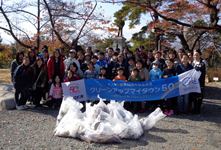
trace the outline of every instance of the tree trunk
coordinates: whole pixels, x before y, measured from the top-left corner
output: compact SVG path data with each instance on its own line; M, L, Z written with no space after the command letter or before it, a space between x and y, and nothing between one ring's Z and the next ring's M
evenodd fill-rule
M40 41L41 43L40 38L40 0L38 0L38 15L37 22L38 20L37 33L37 45L39 51L40 45Z

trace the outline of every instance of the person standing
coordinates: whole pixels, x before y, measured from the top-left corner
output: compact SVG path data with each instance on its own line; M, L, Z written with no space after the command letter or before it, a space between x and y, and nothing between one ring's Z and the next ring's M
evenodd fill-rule
M21 110L26 109L28 108L26 104L27 100L29 96L29 84L31 83L32 79L32 74L33 76L30 66L30 60L28 56L25 56L23 59L23 63L16 68L15 73L13 79L13 83L15 90L15 97L16 105L17 109ZM19 99L19 94L21 94L20 98Z
M179 114L183 112L186 114L188 114L189 97L189 94L184 94L186 95L182 95L177 97L178 113ZM181 60L182 63L177 66L176 70L178 75L190 70L194 68L193 67L190 63L189 65L189 58L187 54L183 54ZM183 103L182 100L182 96L183 98Z
M60 55L60 51L57 49L55 49L53 54L48 61L47 66L47 72L49 81L47 81L51 84L52 82L52 78L53 80L56 76L60 76L63 80L65 72L65 67L63 62L63 58Z
M204 92L205 82L206 66L203 59L201 57L201 52L200 50L196 50L195 52L194 50L193 59L194 59L191 63L194 68L199 71L201 71L201 75L199 79L200 87L201 89L201 93L193 93L194 107L194 111L196 114L200 114L201 112L201 107L203 99L203 94Z
M36 61L32 67L31 66L33 74L32 81L32 88L34 84L35 86L36 84L36 88L31 90L35 91L34 98L35 96L33 103L35 106L36 107L34 108L42 106L40 104L41 99L43 95L43 89L45 86L47 82L47 69L45 65L44 66L43 58L39 56L37 56Z
M36 57L34 49L29 49L28 51L28 55L30 62L29 66L30 65L31 67L34 63L36 59Z
M11 69L10 67L11 75L11 80L13 83L13 78L14 72L18 66L22 64L23 59L24 55L24 52L22 51L18 51L16 54L16 59L12 61L14 62L11 63Z
M139 47L140 54L141 56L145 56L147 60L148 56L146 53L145 51L144 53L144 47L145 46L141 45Z

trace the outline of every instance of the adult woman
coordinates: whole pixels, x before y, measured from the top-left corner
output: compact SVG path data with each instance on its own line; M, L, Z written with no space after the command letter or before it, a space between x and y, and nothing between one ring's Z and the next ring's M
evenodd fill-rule
M13 83L13 78L14 72L17 67L22 64L23 59L24 55L24 52L22 51L18 51L16 54L16 59L12 61L14 62L11 63L11 80Z
M69 69L72 73L72 81L78 80L83 77L83 72L80 70L75 62L74 62L70 64L68 70L69 72Z
M29 49L28 52L28 56L30 60L30 64L29 64L31 67L34 63L36 59L35 50L33 49Z
M144 68L143 61L139 59L137 59L136 62L136 67L139 71L138 76L139 74L139 76L142 80L143 81L148 81L149 79L149 73L147 69L146 68L145 66ZM141 110L140 108L139 113L144 113L146 111L145 106L145 102L141 102Z
M40 103L43 93L43 89L46 84L47 78L47 70L45 65L44 64L43 58L39 56L38 55L34 64L31 68L32 68L33 75L32 82L32 87L35 83L36 85L36 89L31 89L35 91L35 93L34 98L35 96L33 103L36 106L34 107L39 107L41 106Z
M49 82L50 83L52 83L52 79L56 77L56 76L60 76L62 80L64 77L65 71L65 67L63 62L63 58L60 55L60 51L57 49L55 49L53 53L53 57L52 55L48 61L47 66L47 71Z
M193 59L194 59L191 64L192 64L192 65L196 70L200 70L201 71L201 75L199 79L200 86L201 90L201 93L195 93L193 94L194 106L194 110L196 114L200 114L201 112L201 105L203 100L203 96L205 84L205 78L206 68L205 63L204 63L202 58L201 57L201 52L200 50L196 50L195 52L194 50Z
M186 114L188 114L189 97L189 94L184 94L186 95L182 95L177 97L178 113L181 113L182 111ZM188 55L184 54L183 54L181 59L182 61L182 63L177 66L176 71L178 75L190 70L194 68L193 67L190 63L189 65L189 59ZM183 98L183 103L182 100L182 96ZM182 103L183 105L183 110L182 107Z
M175 50L171 49L168 54L169 59L172 59L174 62L174 66L176 69L177 65L178 65L182 62L178 59L177 58L177 52Z

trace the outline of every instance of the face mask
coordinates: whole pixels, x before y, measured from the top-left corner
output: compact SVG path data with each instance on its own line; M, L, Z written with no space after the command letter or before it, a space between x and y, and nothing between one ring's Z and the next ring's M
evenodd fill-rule
M158 66L153 65L153 67L151 67L155 70L158 69Z

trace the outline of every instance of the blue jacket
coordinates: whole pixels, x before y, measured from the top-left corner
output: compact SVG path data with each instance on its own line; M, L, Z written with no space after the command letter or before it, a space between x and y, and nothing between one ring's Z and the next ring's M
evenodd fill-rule
M107 68L108 68L107 63L105 60L99 61L101 60L97 60L97 62L96 62L100 67L103 66Z
M176 71L178 75L190 70L194 68L193 67L192 65L188 63L189 64L185 67L182 62L181 64L177 65Z
M155 80L163 78L162 77L162 72L160 68L159 68L155 71L153 68L149 73L150 80Z

